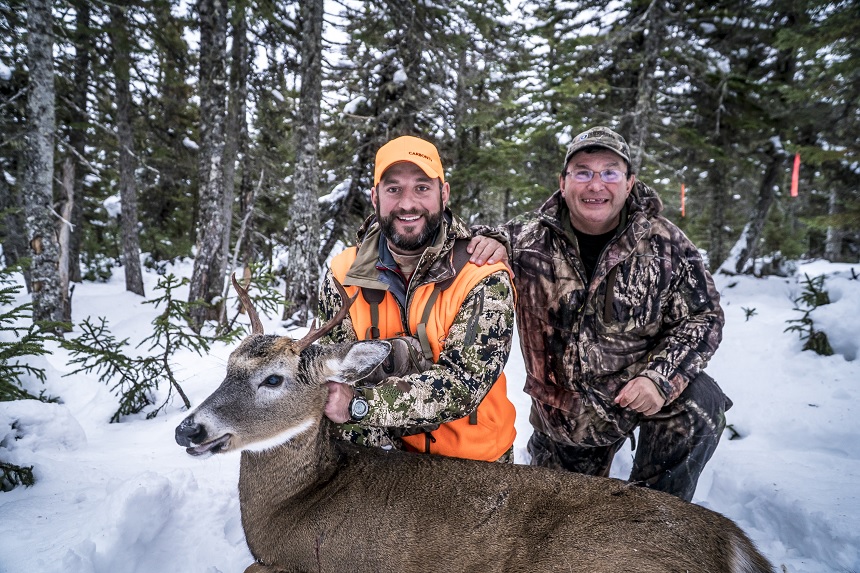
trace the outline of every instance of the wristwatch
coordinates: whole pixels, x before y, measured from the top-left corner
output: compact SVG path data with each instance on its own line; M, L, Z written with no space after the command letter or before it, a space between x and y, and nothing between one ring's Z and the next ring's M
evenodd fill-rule
M348 410L350 417L349 422L356 423L362 420L369 413L369 405L366 399L364 398L362 390L358 388L354 388L355 393L348 406Z

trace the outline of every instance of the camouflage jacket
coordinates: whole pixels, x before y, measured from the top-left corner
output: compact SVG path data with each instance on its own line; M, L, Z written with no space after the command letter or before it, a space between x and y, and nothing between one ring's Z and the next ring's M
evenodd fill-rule
M461 418L475 410L502 372L510 351L514 318L514 296L509 274L503 271L491 274L471 290L454 318L438 360L430 369L401 377L389 377L380 385L365 391L371 411L359 424L334 425L344 439L366 445L402 448L401 436ZM457 238L470 238L472 234L466 224L447 211L434 243L424 253L407 286L381 263L379 227L371 217L359 231L359 251L348 275L366 277L368 283L390 283L399 279L401 292L396 298L400 306L402 323L406 325L407 309L412 294L420 285L443 281L452 276L454 271L447 255ZM319 295L319 321L327 321L343 304L334 284L333 272L328 268ZM330 341L353 341L358 340L351 319L347 318L328 335Z
M640 375L652 379L670 404L702 370L719 345L724 319L717 290L698 250L679 228L660 215L662 203L652 190L638 181L625 206L619 230L602 251L590 283L581 260L564 199L557 191L540 208L510 221L501 229L509 238L517 294L516 316L527 375L525 390L533 399L531 424L557 441L570 444L607 445L630 433L638 422L639 413L614 405L614 397L629 380Z

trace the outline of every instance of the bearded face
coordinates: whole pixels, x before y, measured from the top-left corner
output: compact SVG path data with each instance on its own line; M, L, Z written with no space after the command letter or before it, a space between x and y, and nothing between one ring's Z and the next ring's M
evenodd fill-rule
M401 251L408 252L422 250L433 240L441 224L442 216L441 200L439 207L434 213L425 209L419 210L413 209L401 211L393 211L387 216L382 216L378 205L376 210L382 233L391 243Z
M429 177L415 164L408 162L401 162L393 165L386 170L374 191L372 197L383 234L395 248L405 253L421 251L432 241L441 224L443 209L448 196L448 185L441 183L439 179Z

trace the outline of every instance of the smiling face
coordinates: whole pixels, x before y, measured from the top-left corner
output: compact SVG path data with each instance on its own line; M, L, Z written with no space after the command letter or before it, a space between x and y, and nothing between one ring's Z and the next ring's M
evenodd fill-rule
M569 210L572 225L581 232L594 235L608 233L619 224L619 215L635 182L635 176L623 177L616 183L606 183L601 179L600 172L607 170L618 170L626 175L629 167L621 156L607 149L599 149L595 151L581 151L573 155L566 166L566 173L560 176L559 185L566 204ZM594 171L591 181L586 182L575 181L574 172L584 170Z
M433 238L441 223L442 212L449 196L449 183L440 184L439 178L431 178L418 166L409 162L399 162L389 167L380 178L380 183L371 191L371 200L376 209L382 232L391 243L404 253L417 253L423 250Z

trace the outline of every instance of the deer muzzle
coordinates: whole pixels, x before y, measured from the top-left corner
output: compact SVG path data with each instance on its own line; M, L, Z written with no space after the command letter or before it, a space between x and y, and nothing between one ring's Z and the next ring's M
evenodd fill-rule
M196 456L207 454L215 454L223 451L227 449L232 435L228 433L220 436L214 439L209 439L208 433L204 425L194 421L193 417L189 416L175 429L175 439L178 444L186 447L186 452L191 455Z

